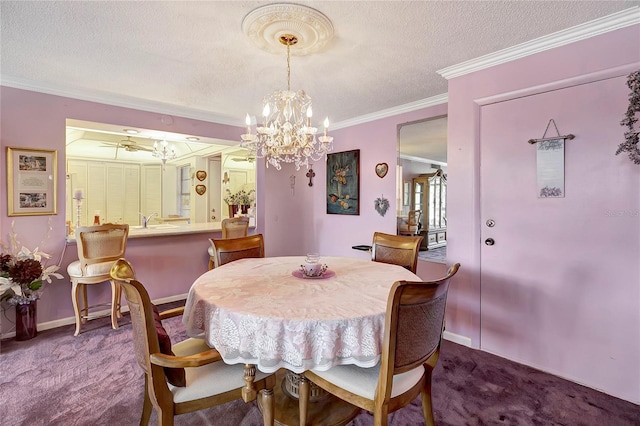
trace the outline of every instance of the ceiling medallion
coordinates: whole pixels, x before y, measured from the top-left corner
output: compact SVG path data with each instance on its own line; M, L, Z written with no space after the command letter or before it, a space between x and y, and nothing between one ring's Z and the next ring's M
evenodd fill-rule
M323 49L332 38L334 33L331 21L322 13L314 9L301 5L284 3L266 5L258 8L246 15L242 23L242 29L245 35L260 48L271 53L282 54L282 45L280 40L283 35L292 35L298 40L294 54L302 56L317 52Z

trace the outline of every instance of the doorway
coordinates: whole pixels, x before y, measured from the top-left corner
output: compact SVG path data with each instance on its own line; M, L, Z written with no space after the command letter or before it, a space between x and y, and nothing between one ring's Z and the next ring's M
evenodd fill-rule
M414 216L414 211L419 210L419 229L417 234L424 236L418 259L440 263L446 263L446 180L447 158L447 116L440 116L398 125L398 140L397 201L398 209L397 214L398 230L403 229L410 215Z

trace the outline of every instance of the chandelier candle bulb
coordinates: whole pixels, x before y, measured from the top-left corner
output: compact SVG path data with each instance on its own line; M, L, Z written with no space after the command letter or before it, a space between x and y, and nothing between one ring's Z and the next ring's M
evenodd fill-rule
M247 113L245 121L247 130L247 134L250 135L251 135L251 130L250 126L251 124L251 120L249 114Z
M327 116L324 121L324 135L326 138L328 129L329 125L329 121Z

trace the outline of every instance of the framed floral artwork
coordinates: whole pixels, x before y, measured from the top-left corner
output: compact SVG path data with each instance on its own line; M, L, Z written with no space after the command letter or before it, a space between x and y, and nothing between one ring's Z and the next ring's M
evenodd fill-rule
M57 181L57 151L11 147L7 147L7 196L8 216L47 215L57 215L56 201Z
M328 154L327 159L326 196L327 214L359 215L360 200L359 193L359 164L360 150L352 150L343 152Z

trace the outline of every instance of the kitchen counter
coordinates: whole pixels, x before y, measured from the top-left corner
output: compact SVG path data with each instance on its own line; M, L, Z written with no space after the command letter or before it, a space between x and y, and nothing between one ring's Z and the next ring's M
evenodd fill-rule
M176 223L171 223L151 224L146 229L138 225L129 226L129 232L128 239L169 236L208 233L221 232L221 222L209 222L207 223L184 224ZM255 218L250 218L250 222L249 229L255 229ZM68 243L75 242L75 235L69 235L66 239Z

